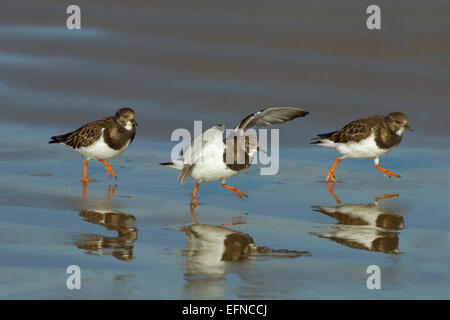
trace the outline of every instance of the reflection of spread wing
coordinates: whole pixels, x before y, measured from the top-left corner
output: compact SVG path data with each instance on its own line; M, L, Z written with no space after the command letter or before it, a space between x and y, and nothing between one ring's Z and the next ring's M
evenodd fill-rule
M179 175L178 179L183 184L190 175L194 167L197 160L202 157L202 150L210 144L223 144L223 134L226 127L223 125L218 125L210 128L200 135L195 138L183 151L183 160L184 164Z
M292 120L298 117L306 116L309 112L299 108L295 107L275 107L273 108L267 108L251 114L245 118L235 127L235 131L239 131L240 134L243 134L244 130L251 127L256 126L268 126L273 124L277 124Z

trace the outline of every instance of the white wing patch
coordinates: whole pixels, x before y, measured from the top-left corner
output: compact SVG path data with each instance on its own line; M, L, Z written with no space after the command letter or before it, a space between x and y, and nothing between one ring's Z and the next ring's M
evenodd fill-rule
M202 158L203 150L207 145L212 144L223 145L223 134L225 130L225 126L221 125L217 125L219 126L214 126L205 131L204 133L198 136L192 141L190 145L186 147L183 151L183 159L185 164L195 164L197 159Z

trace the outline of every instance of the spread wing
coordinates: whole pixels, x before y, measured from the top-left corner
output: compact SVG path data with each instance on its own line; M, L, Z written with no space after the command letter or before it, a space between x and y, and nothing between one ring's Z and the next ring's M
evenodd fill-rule
M309 112L297 107L274 107L261 110L246 117L234 128L235 132L242 135L246 128L249 128L254 126L258 126L262 127L286 122L294 119L300 117L306 116Z
M186 147L183 151L183 162L184 164L179 175L178 179L183 184L190 175L194 167L197 160L202 157L202 151L210 144L223 144L223 134L226 128L224 125L216 125L207 130L203 133L192 140L191 144Z

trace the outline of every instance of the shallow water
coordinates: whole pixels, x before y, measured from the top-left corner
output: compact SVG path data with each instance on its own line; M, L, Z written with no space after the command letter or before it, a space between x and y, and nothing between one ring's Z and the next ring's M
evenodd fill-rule
M177 1L146 4L131 1L126 7L117 1L79 1L83 14L82 30L71 32L64 28L65 8L56 1L26 2L31 11L21 10L16 1L6 1L0 16L0 98L0 299L208 299L212 298L247 299L357 299L450 298L450 253L448 117L450 66L448 41L450 19L447 1L407 3L409 10L402 9L403 0L383 10L383 32L371 33L361 27L365 4L321 2L284 1L279 5L266 1L201 3L189 6ZM280 170L276 176L261 176L257 165L227 182L250 196L241 200L217 183L201 183L198 193L199 206L193 218L188 205L194 182L178 185L176 171L157 165L168 160L174 144L169 138L173 128L193 128L193 120L204 120L203 128L222 122L231 127L249 113L270 105L297 105L311 111L309 116L280 126ZM315 134L335 130L354 118L393 111L404 111L416 131L406 133L400 146L381 159L381 165L401 175L401 179L387 179L373 167L372 160L343 160L335 171L338 181L330 191L323 179L337 152L308 144ZM81 123L110 115L120 104L135 108L139 125L137 137L128 151L110 162L119 178L109 180L100 163L89 162L88 176L96 180L84 190L81 183L82 157L65 147L46 144L50 136L77 128ZM210 237L234 231L250 236L256 246L269 249L227 260L221 256L222 242L195 248L180 228L198 225ZM79 265L82 273L81 290L67 290L65 269L70 265ZM382 290L367 290L368 265L380 266Z

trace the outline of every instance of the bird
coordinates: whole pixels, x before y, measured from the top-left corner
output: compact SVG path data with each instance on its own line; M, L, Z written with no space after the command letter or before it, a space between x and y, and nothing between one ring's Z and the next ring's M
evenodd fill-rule
M245 193L238 189L230 186L226 184L226 180L242 172L250 166L256 153L260 151L265 153L265 150L259 147L256 137L250 135L246 135L246 130L252 127L262 127L274 124L283 123L297 118L306 116L309 112L297 107L273 107L260 110L247 116L237 125L229 136L224 139L223 134L226 128L225 125L217 125L210 128L192 140L190 145L184 148L180 157L170 162L160 163L161 165L170 167L180 171L178 179L183 185L187 178L191 177L196 180L193 192L191 198L191 208L195 208L198 204L195 198L199 184L204 181L208 182L222 180L222 187L228 189L232 190L234 194L240 197L248 197Z
M135 114L132 108L126 107L120 109L112 116L85 124L76 130L62 135L52 137L48 144L61 144L72 148L76 151L85 156L82 183L86 185L91 180L87 178L86 171L89 160L97 160L105 165L105 169L110 177L118 178L111 166L105 160L119 156L129 147L135 136L137 124L135 120Z
M324 134L318 134L311 143L330 148L334 148L341 153L327 174L326 180L327 184L330 178L334 183L336 181L334 171L339 162L343 159L348 158L366 158L373 159L376 169L381 170L388 178L395 177L400 178L400 176L389 171L379 166L379 157L384 155L395 148L401 142L404 130L414 131L407 123L407 118L402 112L394 112L383 116L373 116L366 118L353 121L346 125L340 130Z

